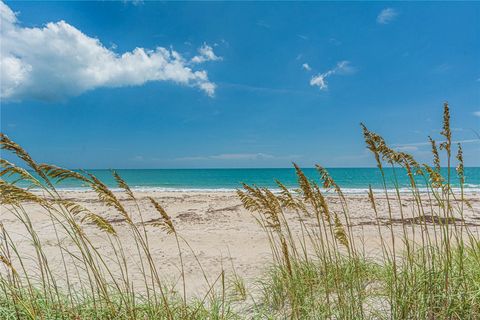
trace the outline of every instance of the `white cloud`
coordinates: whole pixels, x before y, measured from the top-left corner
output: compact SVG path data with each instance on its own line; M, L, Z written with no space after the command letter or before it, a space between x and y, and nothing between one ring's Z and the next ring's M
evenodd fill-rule
M356 69L351 66L349 61L342 61L337 63L337 64L334 68L323 73L321 73L311 78L310 83L311 86L318 86L321 90L325 90L328 88L327 79L329 77L336 74L341 74L341 75L353 73Z
M256 25L263 28L269 29L271 28L270 24L269 24L263 20L258 20L260 21L257 21Z
M406 146L400 146L396 148L396 151L405 152L410 152L417 151L419 148L416 146L404 145Z
M406 150L407 148L416 147L431 146L431 142L412 142L414 143L397 144L393 144L394 148ZM452 144L457 144L459 143L464 144L468 144L472 143L475 144L480 143L480 139L464 139L462 140L454 140L453 139ZM446 142L442 140L440 141L436 141L437 145L442 144L440 143Z
M303 65L302 63L302 68L307 71L311 71L312 70L308 63L304 63Z
M476 117L480 117L480 111L476 111L472 113L474 114L472 115L478 116Z
M452 69L452 66L450 64L446 63L441 63L443 64L438 65L433 68L433 72L438 74L442 74L446 73Z
M144 1L142 0L124 0L122 1L124 4L128 4L130 3L135 6L143 5L144 3Z
M329 43L334 44L332 45L338 46L342 44L342 42L337 39L333 38L330 38L329 41Z
M193 160L251 160L268 159L272 159L277 158L274 156L269 154L261 153L229 153L227 154L223 154L204 156L200 156L184 157L176 159L177 160L184 160L188 161Z
M236 154L223 154L215 155L210 157L211 159L232 160L245 160L264 159L271 159L275 157L269 154L259 153L238 153Z
M141 155L137 155L133 157L132 160L137 161L144 161L144 157Z
M376 21L380 24L387 24L391 22L395 19L398 14L398 13L395 9L391 8L385 8L387 9L383 9L378 15Z
M222 60L222 58L218 56L216 56L214 52L212 47L204 43L204 45L198 49L199 55L193 57L191 60L192 63L202 63L206 61L211 61Z
M177 51L160 47L151 50L139 48L120 54L106 48L98 39L90 37L64 21L51 22L40 28L28 28L20 26L15 13L0 0L0 15L2 26L0 33L1 46L0 51L0 97L4 100L40 99L45 100L55 100L78 95L86 91L101 87L117 87L141 85L149 81L169 81L182 85L199 88L210 96L214 96L216 85L210 81L205 70L193 70L188 63ZM218 60L211 47L204 45L199 51L210 60Z
M223 154L208 155L194 156L189 156L177 158L174 160L179 161L223 161L250 161L279 160L286 160L290 161L293 159L298 159L304 157L298 154L282 155L275 155L264 153L225 153Z

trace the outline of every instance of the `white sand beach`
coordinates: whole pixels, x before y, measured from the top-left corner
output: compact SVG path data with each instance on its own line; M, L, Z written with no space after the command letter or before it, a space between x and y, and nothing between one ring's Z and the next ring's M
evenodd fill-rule
M194 253L182 242L182 248L185 270L188 296L202 296L209 287L198 264L200 263L206 274L211 285L224 269L228 280L235 272L246 281L247 288L254 288L258 279L267 269L272 260L267 237L252 214L243 207L235 192L176 192L142 191L135 192L147 231L151 252L163 279L167 279L179 287L180 283L179 257L174 236L153 225L160 217L146 197L152 197L160 203L171 217L179 235L189 243ZM144 282L140 272L132 272L139 269L139 259L130 229L122 217L115 209L107 207L99 201L95 192L60 191L61 196L65 199L73 200L105 218L113 225L123 246L131 274L130 279L140 292ZM354 234L366 255L373 257L379 253L380 247L378 232L375 216L367 195L348 195L347 200ZM41 207L32 203L24 206L43 244L51 268L62 277L63 268L52 220ZM22 253L32 255L25 266L31 275L38 275L35 266L34 252L31 243L25 236L25 228L9 211L7 206L1 207L2 223ZM80 223L84 230L89 236L97 249L105 254L106 259L113 259L109 266L117 265L115 256L104 232L90 223ZM480 193L471 193L466 196L473 209L466 209L464 220L478 236L480 228ZM377 203L382 232L388 238L389 228L384 224L388 219L388 207L384 195L377 195ZM135 223L140 226L141 220L135 203L120 192L115 192L131 215ZM400 207L396 201L392 201L395 234L401 234ZM412 197L403 196L402 208L406 219L412 217ZM300 235L300 226L297 214L293 212L287 212L293 232ZM339 198L332 196L327 196L331 210L340 210ZM62 234L62 230L58 230L63 247L68 248L73 246L70 240ZM317 223L315 217L301 216L306 225L314 227ZM68 268L75 274L74 264L70 264ZM428 197L424 195L425 206L428 207ZM419 224L414 224L414 228L420 228ZM411 231L411 223L406 223Z

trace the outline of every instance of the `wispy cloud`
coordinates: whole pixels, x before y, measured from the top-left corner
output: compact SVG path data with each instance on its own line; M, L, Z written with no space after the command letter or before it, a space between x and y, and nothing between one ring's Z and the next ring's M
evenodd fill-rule
M198 161L211 160L234 161L241 161L262 160L268 160L273 159L280 160L278 159L290 160L302 157L299 155L277 156L269 154L263 153L225 153L223 154L210 155L202 156L192 156L176 158L175 160L182 161Z
M142 0L123 0L122 2L125 4L131 4L135 6L143 5L144 3L144 1Z
M187 161L194 160L250 160L267 159L271 159L276 158L272 155L263 153L228 153L224 154L213 155L203 156L199 156L183 157L175 159L177 160L183 160Z
M398 16L398 12L395 9L391 8L385 8L387 9L383 9L378 15L376 21L380 24L387 24L393 21Z
M308 63L304 63L303 65L302 63L302 68L307 71L311 71L312 70Z
M479 117L480 117L480 111L477 111L473 112L473 115Z
M144 157L141 155L135 155L132 159L132 160L137 161L144 161Z
M237 153L235 154L222 154L210 156L211 159L230 160L244 160L263 159L271 159L276 158L272 155L263 153Z
M429 146L432 144L429 142L415 142L413 143L409 143L393 144L392 146L396 149L398 150L403 148L403 149L407 148L416 147ZM454 144L460 143L463 144L476 143L480 143L480 139L465 139L463 140L456 140L451 142ZM437 141L437 145L444 142L445 141Z
M337 64L334 68L322 73L318 74L315 76L311 78L310 83L311 86L317 86L322 90L326 90L328 87L327 78L331 77L333 75L337 74L341 75L350 74L354 72L355 72L355 68L351 66L350 62L348 61L342 61L337 63Z
M258 20L260 21L257 21L256 25L263 28L269 29L271 28L270 23L269 25L266 21L262 20Z
M419 148L418 146L408 145L405 145L401 146L395 147L396 151L409 152L417 151Z
M307 36L300 34L296 35L301 39L304 40L308 40L309 38Z
M443 74L451 70L452 68L453 67L449 64L447 63L443 63L438 65L433 68L433 73L442 74Z
M215 94L216 85L208 79L207 70L194 70L188 61L183 58L181 54L171 49L160 47L151 50L138 47L132 51L119 54L108 48L98 39L91 37L64 21L50 22L43 27L26 28L20 25L16 14L7 5L0 1L0 17L2 24L0 35L2 46L0 53L0 74L2 81L0 97L5 100L19 101L25 99L59 100L101 87L113 87L138 86L150 81L168 81L182 85L199 88L211 97ZM205 61L219 59L208 46L204 45L199 51Z
M342 42L335 38L330 38L329 41L329 43L333 45L338 46L342 44Z

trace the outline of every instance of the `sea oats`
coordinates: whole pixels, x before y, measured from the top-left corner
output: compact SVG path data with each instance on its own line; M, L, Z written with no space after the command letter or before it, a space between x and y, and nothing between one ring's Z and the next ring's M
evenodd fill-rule
M444 105L443 125L443 129L440 134L444 136L446 140L440 144L440 149L445 149L449 155L451 152L451 136L450 121L450 117L449 106L447 102L445 102Z
M340 243L346 247L349 247L347 234L346 233L343 225L339 218L337 213L335 211L334 216L334 221L335 229L334 227L335 232L335 234L334 232L336 238Z
M161 205L155 200L151 197L147 197L153 205L157 212L161 214L161 218L160 222L154 224L155 226L159 226L163 228L168 234L172 233L176 233L176 231L172 221L170 217Z
M463 185L465 182L464 167L463 155L463 151L460 143L458 143L458 150L456 158L458 160L458 164L456 168L457 173L460 180L461 185Z
M39 164L38 166L40 170L42 170L49 177L56 180L57 183L62 181L68 179L78 180L86 183L89 184L92 182L86 177L77 172L67 169L48 164Z
M440 188L443 186L443 182L444 180L440 173L436 170L433 169L433 168L426 164L423 165L427 172L429 176L429 180L433 188Z
M110 189L102 182L96 177L92 174L88 174L91 179L90 185L97 194L100 200L108 206L113 207L125 218L127 222L131 224L132 220L124 207Z
M373 138L371 133L363 123L359 124L361 125L363 131L364 139L368 149L373 153L376 161L377 165L378 168L382 168L382 164L380 158L380 153L378 149L377 145Z
M326 221L330 223L331 221L330 211L326 200L322 193L321 192L319 187L317 186L319 185L315 185L314 188L314 192L315 198L319 205L316 207L319 207Z
M124 190L131 200L135 200L134 194L128 185L121 177L116 171L112 171L113 175L118 187Z
M30 156L27 152L16 143L11 140L4 134L0 132L0 149L7 150L13 152L17 157L21 159L40 176L49 187L54 188L50 181L43 171L39 168L37 164Z
M5 176L3 175L10 177L13 175L18 175L20 178L17 180L22 180L27 181L31 183L36 186L41 186L40 182L35 178L26 170L13 164L8 161L4 159L0 159L0 165L3 169L0 173L0 177Z
M51 207L50 203L45 199L30 192L22 188L16 186L12 184L6 182L0 179L0 204L7 204L19 207L23 202L34 202L48 208Z
M9 269L16 275L18 274L16 270L13 266L10 260L8 260L5 256L1 255L0 256L0 261Z
M297 164L293 163L298 179L299 186L302 191L304 198L307 201L314 201L314 196L311 183Z
M440 172L440 168L441 168L439 152L438 151L435 140L433 140L430 136L428 137L431 144L431 151L433 155L433 161L434 167L437 172Z
M92 223L100 229L110 234L115 235L116 235L116 232L112 225L104 218L100 216L97 214L87 211L81 220L81 222L88 222Z

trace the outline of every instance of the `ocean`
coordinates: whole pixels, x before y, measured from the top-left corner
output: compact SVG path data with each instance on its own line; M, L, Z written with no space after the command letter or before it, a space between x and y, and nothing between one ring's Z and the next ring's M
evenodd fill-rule
M276 188L275 179L279 180L287 187L293 189L298 187L294 168L263 168L261 169L120 169L116 170L125 181L134 189L155 189L165 191L189 191L223 191L234 190L241 187L241 182L262 187ZM383 189L380 171L376 168L330 168L329 172L338 185L347 193L364 193L370 185L373 189ZM387 188L391 189L395 188L395 175L399 186L402 191L408 191L409 183L408 176L403 169L390 170L386 169ZM480 167L469 167L464 169L466 179L464 187L465 192L480 192ZM93 174L111 188L117 188L110 170L100 169L87 170ZM69 189L82 189L86 187L79 182L72 180L65 180L58 184L58 188ZM319 182L319 173L313 168L307 168L303 171L312 180ZM453 188L460 188L459 181L456 172L451 170L451 183ZM417 185L422 189L426 186L424 177L416 176ZM442 169L442 174L446 177L447 169Z

